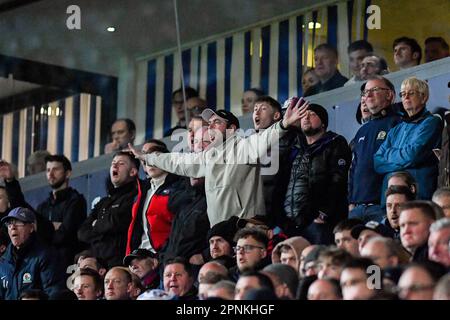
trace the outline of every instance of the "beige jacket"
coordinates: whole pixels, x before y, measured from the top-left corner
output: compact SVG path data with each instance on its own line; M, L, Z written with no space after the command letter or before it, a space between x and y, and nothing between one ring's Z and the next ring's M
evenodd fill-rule
M229 137L219 146L210 146L201 153L182 153L148 154L145 159L149 165L153 165L165 171L184 176L193 177L205 177L205 187L208 209L207 209L211 227L220 222L227 220L232 216L237 216L245 218L266 214L263 196L263 186L260 174L261 167L259 159L264 159L271 148L271 159L273 167L278 165L278 139L288 131L281 128L279 121L267 129L257 134L244 138L234 134Z

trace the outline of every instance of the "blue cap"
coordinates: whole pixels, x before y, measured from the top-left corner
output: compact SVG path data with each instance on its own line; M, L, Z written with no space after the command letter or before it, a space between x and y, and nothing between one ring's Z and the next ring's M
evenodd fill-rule
M34 223L36 219L35 214L29 209L21 207L17 207L17 208L12 209L7 216L1 219L2 224L9 220L14 219L16 219L26 223Z

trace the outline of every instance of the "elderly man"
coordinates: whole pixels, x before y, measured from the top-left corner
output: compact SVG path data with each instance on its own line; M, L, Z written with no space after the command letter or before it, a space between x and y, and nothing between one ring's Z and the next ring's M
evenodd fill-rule
M449 248L450 236L450 218L443 218L433 223L430 227L430 235L428 239L428 256L431 261L437 262L443 265L448 268L450 267L450 252Z
M0 259L0 276L2 280L0 287L0 299L5 300L18 300L22 292L31 289L39 289L45 292L49 297L55 296L64 288L64 271L61 266L54 253L40 242L36 235L36 218L33 212L26 208L19 207L10 211L8 215L1 220L1 223L7 226L9 236L11 241L2 257Z
M304 93L305 97L317 94L341 87L349 80L345 77L337 70L338 58L338 54L336 48L328 44L321 44L314 49L315 72L319 79L319 83L313 86Z
M429 97L429 91L427 82L413 77L406 79L402 82L400 96L407 115L400 124L388 132L387 138L380 147L374 156L374 163L375 171L385 175L384 184L386 187L388 174L397 171L407 171L411 173L419 184L418 191L418 199L431 199L433 193L437 186L438 166L438 160L433 153L433 149L440 147L441 141L442 124L440 118L432 115L426 108L426 103Z
M378 76L369 80L362 88L361 94L365 99L365 103L371 114L368 122L359 129L354 138L353 157L349 177L349 210L350 208L349 218L357 218L366 222L372 220L380 222L384 216L380 204L383 175L376 173L373 166L373 156L385 140L389 131L400 122L400 116L393 111L392 104L395 99L395 91L394 86L388 79Z
M257 164L260 158L266 156L268 148L280 137L287 133L287 128L300 120L306 113L309 103L300 101L296 105L292 104L286 111L283 120L279 121L263 132L243 138L234 133L239 127L239 121L230 111L205 109L202 113L202 118L209 123L209 133L212 144L205 150L198 153L192 153L142 154L130 145L130 149L138 159L145 160L148 165L152 165L166 171L180 175L198 178L205 177L205 188L208 211L208 216L211 226L227 219L234 215L242 217L252 217L265 212L265 208L260 174L261 166Z
M140 280L142 285L145 290L155 289L159 287L160 278L158 270L159 262L156 254L148 250L144 249L136 249L131 253L124 258L123 262L124 266L129 267L130 272L136 275Z

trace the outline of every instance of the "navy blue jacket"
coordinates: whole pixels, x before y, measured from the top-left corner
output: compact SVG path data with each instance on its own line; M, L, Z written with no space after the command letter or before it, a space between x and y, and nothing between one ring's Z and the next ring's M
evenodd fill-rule
M415 116L406 119L390 131L386 140L380 147L374 156L374 160L375 170L381 174L385 174L383 186L387 186L388 173L405 170L411 173L418 183L418 198L427 200L430 199L437 186L438 166L438 160L432 150L435 148L440 148L442 135L442 123L439 117L434 116L425 108Z
M376 204L380 203L381 192L383 181L383 175L376 172L374 168L373 156L387 137L388 131L401 121L400 115L394 112L390 108L382 113L381 112L379 117L374 118L363 125L358 131L353 139L352 162L349 174L349 187L348 191L349 197L349 203L354 204L367 204L371 203Z
M51 298L59 293L64 287L64 271L59 262L55 259L56 255L49 249L40 242L35 233L32 233L29 238L20 250L16 250L11 243L4 254L0 258L0 299L11 300L18 300L22 292L29 289L41 289Z

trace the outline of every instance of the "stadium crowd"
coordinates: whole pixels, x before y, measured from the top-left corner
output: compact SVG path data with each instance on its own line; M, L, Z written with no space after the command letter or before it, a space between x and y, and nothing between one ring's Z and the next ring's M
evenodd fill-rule
M179 122L164 135L169 136L178 129L185 129L189 152L171 153L161 140L151 139L138 148L133 145L137 129L131 119L118 119L111 127L111 142L105 146L105 153L114 153L106 186L107 196L95 203L90 211L83 195L69 185L73 164L63 155L44 154L47 181L52 190L46 200L34 209L26 202L12 164L1 160L0 176L5 182L0 188L0 299L15 300L75 299L82 300L263 300L272 299L295 300L397 300L450 300L450 210L449 113L432 114L427 107L429 89L426 81L413 77L404 78L399 93L385 76L389 71L386 60L375 53L371 44L365 41L355 41L348 48L352 76L349 80L339 72L337 50L323 43L314 49L315 68L306 70L303 79L304 98L292 97L282 104L255 87L243 93L242 113L252 112L254 133L244 136L239 133L240 123L234 114L225 110L211 110L194 89L176 90L171 97ZM360 103L354 111L361 126L351 141L327 129L329 120L326 108L307 100L309 96L354 83L361 84ZM403 37L393 41L394 62L399 70L420 64L423 50L414 39ZM425 62L449 57L449 47L443 38L431 37L425 43ZM138 178L142 167L147 179ZM396 94L402 100L395 104Z

